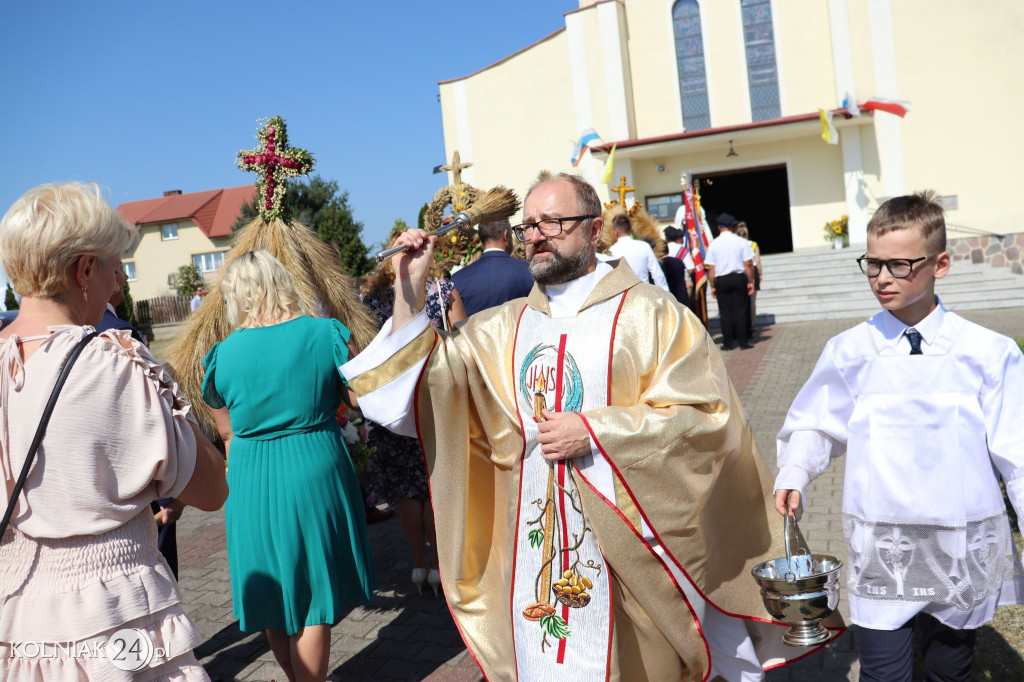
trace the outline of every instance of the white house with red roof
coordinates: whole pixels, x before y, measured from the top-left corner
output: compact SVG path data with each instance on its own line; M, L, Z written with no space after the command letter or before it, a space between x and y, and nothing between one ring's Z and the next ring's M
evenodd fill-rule
M232 238L232 226L240 215L243 204L252 200L255 190L252 185L190 193L172 189L159 198L122 203L117 209L126 220L138 228L139 240L123 257L124 268L130 282L133 299L145 299L176 294L172 284L179 267L192 264L206 277L222 267Z

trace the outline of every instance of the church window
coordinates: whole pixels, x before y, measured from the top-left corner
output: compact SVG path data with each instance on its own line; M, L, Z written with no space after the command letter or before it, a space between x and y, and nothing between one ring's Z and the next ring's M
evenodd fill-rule
M688 131L708 129L711 125L705 59L700 17L700 10L697 0L680 0L673 5L672 13L684 129Z
M742 16L752 121L756 122L774 119L781 117L779 97L778 73L775 49L771 8L771 0L740 0Z

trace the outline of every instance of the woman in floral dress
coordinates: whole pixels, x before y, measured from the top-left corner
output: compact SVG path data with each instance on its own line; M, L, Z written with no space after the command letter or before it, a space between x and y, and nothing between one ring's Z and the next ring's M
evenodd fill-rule
M397 435L372 422L368 422L369 427L368 444L377 450L370 462L367 484L367 504L396 503L413 562L411 579L421 595L424 583L429 583L437 596L440 584L435 550L428 557L427 546L437 548L433 512L430 501L425 460L417 439ZM427 282L426 310L433 326L439 329L449 328L466 317L462 302L450 279L439 270ZM368 276L361 289L360 298L377 316L381 326L392 316L394 271L389 261L385 261L375 272Z

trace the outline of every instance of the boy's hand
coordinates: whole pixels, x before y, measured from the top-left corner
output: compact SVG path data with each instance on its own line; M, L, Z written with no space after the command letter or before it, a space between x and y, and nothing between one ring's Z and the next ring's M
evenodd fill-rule
M775 508L783 516L790 514L794 516L797 521L802 515L802 502L800 492L796 490L791 490L781 489L775 492Z

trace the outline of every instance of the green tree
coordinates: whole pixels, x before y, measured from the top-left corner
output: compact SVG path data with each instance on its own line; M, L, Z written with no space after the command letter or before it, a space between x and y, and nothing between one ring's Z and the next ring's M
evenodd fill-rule
M115 309L115 313L117 317L135 327L137 323L134 311L133 299L130 292L129 282L124 282L124 299Z
M19 304L12 286L9 282L6 289L5 304L7 311L19 309Z
M417 220L417 225L418 229L425 229L425 215L429 207L429 203L424 203L419 212Z
M392 236L405 230L409 229L409 226L404 219L398 218L394 220L394 223L390 233Z
M184 265L179 267L175 279L175 286L178 296L192 297L196 290L204 285L204 280L195 265Z
M323 240L337 245L346 271L350 276L361 276L373 269L373 262L368 256L368 249L361 239L363 224L355 219L348 201L348 191L341 192L337 181L324 179L318 175L303 181L290 183L284 201L285 206L296 221L312 229ZM232 228L235 232L246 225L258 215L257 201L255 197L252 202L243 205L241 215Z

